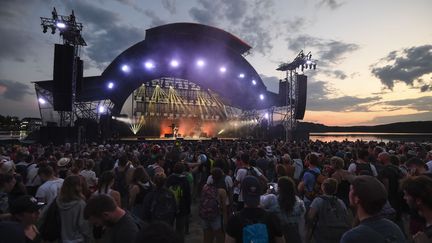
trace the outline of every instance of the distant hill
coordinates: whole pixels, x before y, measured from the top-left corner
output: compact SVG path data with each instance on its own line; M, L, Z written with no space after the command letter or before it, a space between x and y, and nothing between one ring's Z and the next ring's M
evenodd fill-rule
M321 124L305 122L298 122L298 129L307 131L312 132L364 132L387 133L432 133L432 121L417 121L415 122L403 122L372 126L328 126Z

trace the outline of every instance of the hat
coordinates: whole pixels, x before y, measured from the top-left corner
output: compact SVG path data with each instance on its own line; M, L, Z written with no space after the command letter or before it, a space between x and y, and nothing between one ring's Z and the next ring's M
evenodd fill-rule
M269 212L276 212L278 208L278 200L276 195L274 194L266 194L260 197L260 204L263 209Z
M25 212L33 212L37 211L46 204L42 202L38 202L37 199L29 195L24 195L19 197L10 204L10 210L11 214L17 214Z
M257 178L253 176L246 176L243 180L241 185L241 189L243 198L245 204L251 207L256 207L259 205L260 201L260 197L262 190L261 186Z
M407 155L412 156L417 156L417 152L413 150L409 150L407 153Z
M66 167L64 166L68 165L71 160L70 158L64 157L60 159L59 159L57 163L57 166L62 167Z
M366 175L360 175L362 176L357 176L354 180L352 184L355 195L360 199L360 201L366 202L370 202L370 203L374 202L383 201L383 206L387 199L388 194L383 184L378 180L372 176Z
M266 153L267 156L272 156L273 155L271 146L267 146L265 147Z

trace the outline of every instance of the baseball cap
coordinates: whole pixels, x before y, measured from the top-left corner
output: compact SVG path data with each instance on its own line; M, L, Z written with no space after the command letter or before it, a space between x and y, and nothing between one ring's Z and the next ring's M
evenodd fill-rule
M241 186L242 193L243 199L245 204L251 207L257 207L260 203L260 197L262 190L261 186L257 178L253 176L246 176L243 180Z
M37 199L29 195L23 195L14 200L10 205L10 212L13 214L17 214L25 212L33 212L37 211L46 204L42 202L38 202Z
M357 176L354 180L352 184L355 194L360 200L366 203L371 203L375 202L382 201L384 207L388 195L386 190L383 184L378 180L372 176L366 175L360 175L362 176Z

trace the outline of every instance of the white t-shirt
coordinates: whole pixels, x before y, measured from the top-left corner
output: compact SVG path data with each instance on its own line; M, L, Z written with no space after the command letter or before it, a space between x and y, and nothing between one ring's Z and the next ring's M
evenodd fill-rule
M234 188L234 194L239 194L239 196L238 201L240 202L244 201L243 200L242 194L240 188L241 188L241 184L245 176L246 177L248 174L248 168L242 168L238 169L234 179L240 183ZM250 167L254 170L257 177L261 177L262 175L262 174L257 168L253 167Z
M35 197L39 200L46 202L48 206L55 198L56 198L59 193L62 186L64 180L60 178L57 179L48 181L47 181L40 186L37 191Z
M37 164L33 164L27 167L27 179L26 186L32 187L33 186L38 186L42 184L42 182L38 174L38 169Z
M356 163L351 163L348 168L348 172L353 173L351 174L355 174L357 169ZM377 177L378 175L376 168L373 164L369 163L369 164L371 168L371 170L373 174L373 176Z
M98 180L94 171L90 170L82 170L80 173L80 175L84 177L86 180L86 182L89 187L93 187L96 186Z

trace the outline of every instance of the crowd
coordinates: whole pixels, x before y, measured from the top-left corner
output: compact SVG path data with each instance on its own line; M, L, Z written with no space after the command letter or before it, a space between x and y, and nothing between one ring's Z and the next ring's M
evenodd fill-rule
M0 242L103 242L121 243L132 242L184 242L192 219L199 218L203 233L202 242L317 242L350 242L432 242L432 157L432 143L376 142L351 141L333 142L231 141L214 141L186 141L144 142L129 144L65 144L60 146L35 144L27 145L3 145L0 149ZM197 210L190 210L196 204ZM196 212L199 217L191 217Z

